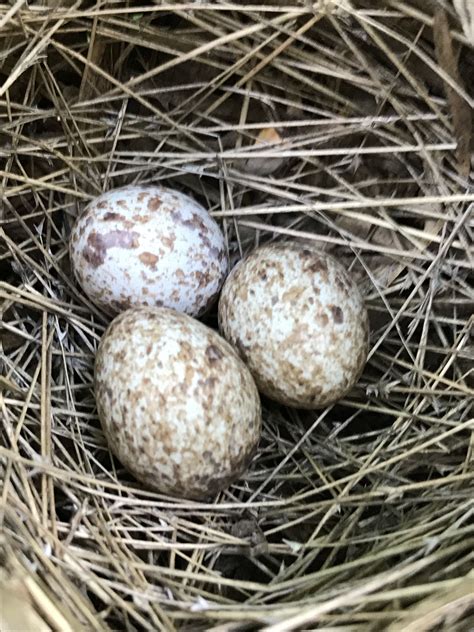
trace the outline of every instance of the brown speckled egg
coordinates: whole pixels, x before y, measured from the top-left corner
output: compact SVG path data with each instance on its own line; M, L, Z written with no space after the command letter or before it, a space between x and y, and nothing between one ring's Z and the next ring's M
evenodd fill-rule
M205 498L225 488L243 473L255 453L261 430L261 412L258 392L250 372L232 348L218 333L186 315L163 308L142 308L126 310L113 320L100 342L95 365L95 385L98 414L111 450L131 473L148 487L175 496L196 499Z
M126 186L101 195L87 206L76 222L70 238L70 252L75 276L89 298L107 313L114 314L133 306L164 306L195 316L205 312L217 296L228 269L228 259L223 235L218 225L203 207L183 193L159 186Z
M235 267L225 282L219 304L219 326L226 339L237 349L252 373L261 392L278 402L291 406L311 409L325 406L341 398L358 380L366 362L368 350L368 315L358 288L343 267L332 257L317 251L310 244L289 242L266 245L257 249Z

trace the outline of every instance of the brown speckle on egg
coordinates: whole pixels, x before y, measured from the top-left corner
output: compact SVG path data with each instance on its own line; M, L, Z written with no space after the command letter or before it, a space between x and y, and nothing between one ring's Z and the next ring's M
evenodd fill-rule
M333 319L335 324L342 324L344 319L343 312L341 308L339 306L330 304L332 305L328 306L332 314Z
M110 221L123 220L125 219L123 215L119 213L115 212L106 212L104 216L104 221Z
M261 425L260 403L257 389L249 371L229 344L214 331L188 316L166 309L141 307L129 310L119 315L111 324L101 340L95 363L95 386L98 414L111 450L131 473L148 487L168 494L187 498L204 499L225 488L239 477L250 463L259 441Z
M328 405L343 397L359 378L365 364L368 352L368 314L359 290L336 259L302 243L290 242L267 245L256 250L234 268L224 285L219 304L219 326L224 336L239 352L249 367L261 392L283 404L304 408L316 408Z
M147 266L153 269L156 269L156 264L158 260L158 256L146 251L139 255L139 260Z
M217 346L211 344L207 348L205 354L208 360L208 361L211 365L214 364L223 357L222 353Z
M87 238L87 244L83 251L83 258L94 267L98 267L104 263L107 249L113 247L129 249L138 247L138 234L122 230L114 230L104 234L99 234L93 229Z
M158 195L154 195L156 196L151 197L148 202L148 207L147 207L149 211L153 212L158 210L161 204L161 199Z

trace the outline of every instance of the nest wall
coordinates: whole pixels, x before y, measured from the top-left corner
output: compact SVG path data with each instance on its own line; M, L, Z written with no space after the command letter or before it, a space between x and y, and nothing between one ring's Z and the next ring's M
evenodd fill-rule
M474 601L473 550L472 287L473 239L472 138L474 9L468 1L301 2L56 2L28 3L21 0L0 6L0 227L1 385L0 615L6 628L28 630L269 630L472 630ZM298 411L263 400L264 430L258 452L246 476L207 504L170 498L143 489L110 454L98 421L93 392L93 357L108 320L83 294L72 277L68 253L70 226L88 201L104 191L129 183L162 183L192 195L207 208L223 228L233 264L260 243L291 238L307 238L342 261L360 285L370 313L371 341L368 363L359 382L342 401L321 411ZM214 311L205 320L216 326Z

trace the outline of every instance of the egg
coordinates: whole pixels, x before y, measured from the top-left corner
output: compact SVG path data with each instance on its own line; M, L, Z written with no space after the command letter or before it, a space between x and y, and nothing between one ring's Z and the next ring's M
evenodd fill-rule
M228 259L223 235L218 225L204 208L187 195L161 186L127 186L104 193L89 204L74 225L70 240L70 253L73 270L79 283L91 301L111 316L132 306L162 306L195 316L203 314L215 300L228 270Z
M251 374L231 346L215 331L186 315L164 308L141 307L124 311L112 321L100 342L95 363L95 392L99 419L111 450L128 470L147 487L170 495L193 499L206 498L227 487L245 471L255 453L261 432L261 411L259 395Z
M223 287L219 303L219 327L225 338L237 349L252 373L260 392L285 405L310 409L326 406L343 397L359 379L367 359L368 349L368 315L358 288L346 271L334 257L319 252L306 243L291 242L266 245L255 250L232 270Z

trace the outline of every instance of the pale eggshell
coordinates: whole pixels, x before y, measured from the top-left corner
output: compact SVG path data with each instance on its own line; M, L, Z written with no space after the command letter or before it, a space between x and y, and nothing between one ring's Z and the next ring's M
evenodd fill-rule
M77 220L70 237L70 252L75 276L85 292L94 303L109 314L114 314L133 306L164 306L195 316L203 314L215 300L228 271L228 259L223 235L218 225L203 207L183 193L159 186L127 186L103 194L89 204Z
M346 394L358 380L366 362L368 351L368 315L358 288L343 267L332 257L317 251L310 245L298 242L268 244L254 251L234 268L224 284L219 303L219 326L226 339L237 349L252 373L260 391L269 397L286 405L310 409L325 406L336 401Z
M258 392L250 372L232 348L218 333L186 315L163 308L134 308L124 312L113 320L100 342L95 365L95 385L98 414L111 450L131 473L148 487L175 496L200 499L216 493L237 479L249 464L256 450L261 430L261 410Z

